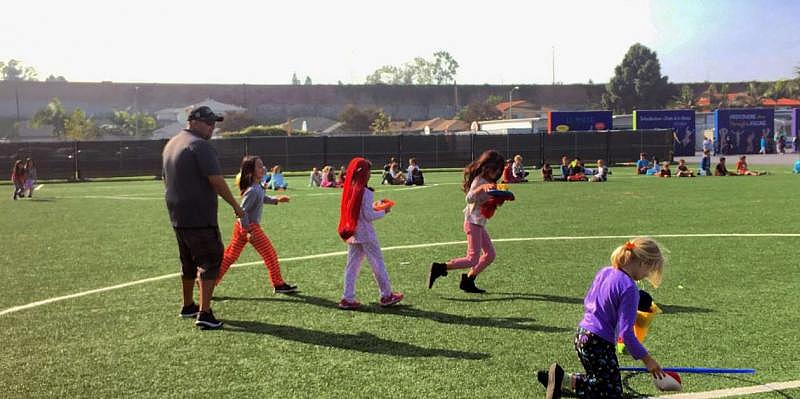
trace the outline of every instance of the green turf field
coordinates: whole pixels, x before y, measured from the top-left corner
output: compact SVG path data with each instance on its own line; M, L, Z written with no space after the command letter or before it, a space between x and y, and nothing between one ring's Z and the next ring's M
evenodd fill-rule
M375 222L394 287L407 295L400 307L384 309L377 306L378 292L365 263L358 286L359 299L368 306L356 312L338 310L346 248L336 234L340 191L305 187L306 177L289 177L291 203L265 207L262 225L283 260L284 277L302 289L296 296L272 295L265 269L250 246L215 292L214 311L226 324L222 331L198 331L191 322L177 317L180 306L179 277L170 277L0 314L0 397L209 397L374 398L506 398L543 397L544 391L534 379L535 371L557 360L569 371L581 370L572 345L573 331L582 314L582 298L596 270L607 264L610 252L626 239L602 236L656 235L669 252L662 288L649 290L664 312L656 318L645 344L662 366L756 368L758 374L740 376L682 375L687 393L800 379L800 297L800 276L795 249L799 236L769 236L800 233L796 208L800 197L799 178L776 166L766 177L657 178L632 175L633 168L616 168L608 183L530 183L512 186L518 200L502 207L487 226L497 248L497 259L476 281L488 294L465 294L458 289L458 272L439 280L432 291L425 286L429 264L465 253L460 173L428 173L424 189L377 185L377 197L389 197L398 204L386 218ZM5 234L0 260L5 281L0 313L24 304L179 272L177 248L164 205L161 181L127 181L45 185L29 200L11 201L11 186L0 204L0 228ZM657 395L649 376L626 375L626 391L632 395ZM221 200L220 222L224 240L230 237L233 213ZM799 389L746 396L767 398L800 396ZM622 365L641 366L639 362L623 356ZM763 236L724 236L733 233L767 234ZM437 242L444 245L404 247Z

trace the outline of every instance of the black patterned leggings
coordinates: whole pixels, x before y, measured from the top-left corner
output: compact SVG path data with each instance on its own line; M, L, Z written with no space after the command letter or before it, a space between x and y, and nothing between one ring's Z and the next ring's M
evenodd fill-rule
M615 345L589 331L579 327L575 336L574 343L577 354L587 374L577 376L575 383L575 391L579 398L622 398L622 384L618 361L615 350Z

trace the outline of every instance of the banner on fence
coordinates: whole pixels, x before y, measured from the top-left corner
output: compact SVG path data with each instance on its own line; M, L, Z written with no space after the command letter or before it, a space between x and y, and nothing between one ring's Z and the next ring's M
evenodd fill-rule
M637 110L633 112L633 129L672 129L674 132L674 155L679 156L693 156L695 153L695 114L694 110Z
M750 154L758 152L760 139L764 137L771 137L774 130L774 109L762 108L753 108L749 109L717 109L714 114L715 125L714 130L714 137L720 151L724 154Z
M612 111L553 111L548 113L548 133L558 132L579 131L604 130L608 130L612 129Z

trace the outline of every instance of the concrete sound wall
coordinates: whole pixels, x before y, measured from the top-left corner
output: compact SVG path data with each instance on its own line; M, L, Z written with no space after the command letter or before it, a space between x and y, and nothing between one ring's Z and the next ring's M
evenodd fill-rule
M208 98L245 107L254 116L279 119L300 116L322 116L335 119L347 105L382 108L396 120L422 120L438 117L451 117L457 112L456 95L460 106L476 101L483 101L492 94L507 100L508 92L515 86L459 85L457 89L450 85L432 86L348 85L244 85L120 83L40 82L0 82L0 118L17 118L17 100L20 119L28 119L54 97L58 97L69 111L77 106L93 115L107 114L116 109L139 109L150 113L166 108L185 106ZM520 89L513 94L515 100L524 99L536 105L568 109L582 109L598 103L604 89L602 85L519 85Z

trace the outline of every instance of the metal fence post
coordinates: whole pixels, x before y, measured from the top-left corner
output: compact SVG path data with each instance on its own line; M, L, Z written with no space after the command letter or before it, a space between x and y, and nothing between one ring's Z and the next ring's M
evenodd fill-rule
M323 166L328 164L328 136L326 135L327 136L322 136L322 149L323 155L322 153L323 158L323 162L322 164Z

